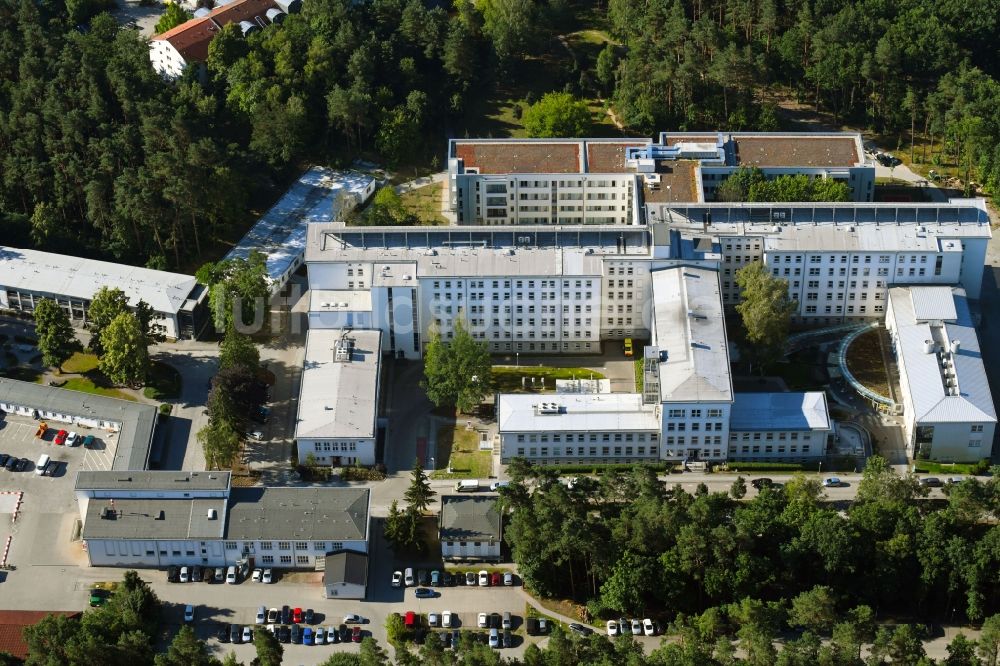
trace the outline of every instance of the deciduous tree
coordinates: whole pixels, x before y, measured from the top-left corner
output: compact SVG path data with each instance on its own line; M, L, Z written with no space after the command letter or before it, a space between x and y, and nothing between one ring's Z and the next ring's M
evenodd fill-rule
M43 298L36 303L33 317L35 322L38 348L42 355L42 360L45 365L59 367L79 346L68 315L54 300Z
M575 137L588 135L592 118L586 103L570 94L562 92L553 92L546 94L537 102L528 107L524 112L522 119L527 134L532 137Z
M139 386L145 381L150 365L146 336L136 315L131 312L123 312L114 318L101 333L101 345L103 352L99 361L99 369L115 384L129 386Z
M741 316L748 341L754 345L754 350L759 363L764 366L778 359L782 353L787 338L791 315L797 310L797 303L788 296L788 282L772 275L762 261L755 261L736 271L736 282L740 289L741 300L735 308Z
M103 356L104 350L101 339L103 330L118 316L129 311L128 299L122 290L116 287L103 286L94 295L87 313L87 327L91 334L89 346L92 352L99 356Z

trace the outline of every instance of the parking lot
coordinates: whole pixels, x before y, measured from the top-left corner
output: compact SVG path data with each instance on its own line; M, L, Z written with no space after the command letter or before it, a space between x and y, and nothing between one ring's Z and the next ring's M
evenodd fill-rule
M48 427L41 439L35 436L41 422L25 417L9 415L0 418L0 453L21 458L27 458L31 464L26 471L33 472L35 463L43 452L53 460L61 462L53 477L68 476L74 478L79 470L93 471L108 470L113 460L117 443L117 435L103 430L55 422L47 422ZM60 430L73 431L78 435L76 446L56 445L55 440ZM82 447L82 440L89 435L94 437L93 444L87 448ZM0 473L0 488L4 477Z

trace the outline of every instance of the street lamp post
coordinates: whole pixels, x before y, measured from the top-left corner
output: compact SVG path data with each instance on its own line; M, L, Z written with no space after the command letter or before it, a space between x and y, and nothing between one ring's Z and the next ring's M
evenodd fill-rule
M519 367L519 352L515 352L516 364L517 367Z

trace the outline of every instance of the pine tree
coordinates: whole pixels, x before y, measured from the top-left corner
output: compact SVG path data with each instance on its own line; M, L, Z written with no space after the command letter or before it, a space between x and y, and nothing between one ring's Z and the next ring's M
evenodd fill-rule
M407 508L420 514L424 513L429 507L433 498L436 494L431 488L428 478L423 469L421 462L419 458L415 460L411 483L403 497L407 502Z

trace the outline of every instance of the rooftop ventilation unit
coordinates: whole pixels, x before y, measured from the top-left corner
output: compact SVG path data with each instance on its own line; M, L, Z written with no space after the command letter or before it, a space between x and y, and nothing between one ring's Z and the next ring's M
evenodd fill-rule
M345 363L350 362L354 346L354 341L346 337L336 342L334 360L336 362Z
M208 520L215 520L217 517L217 513L216 509L210 507L207 511L207 516Z
M538 405L537 409L539 414L559 414L561 410L559 404L555 402L543 402Z

